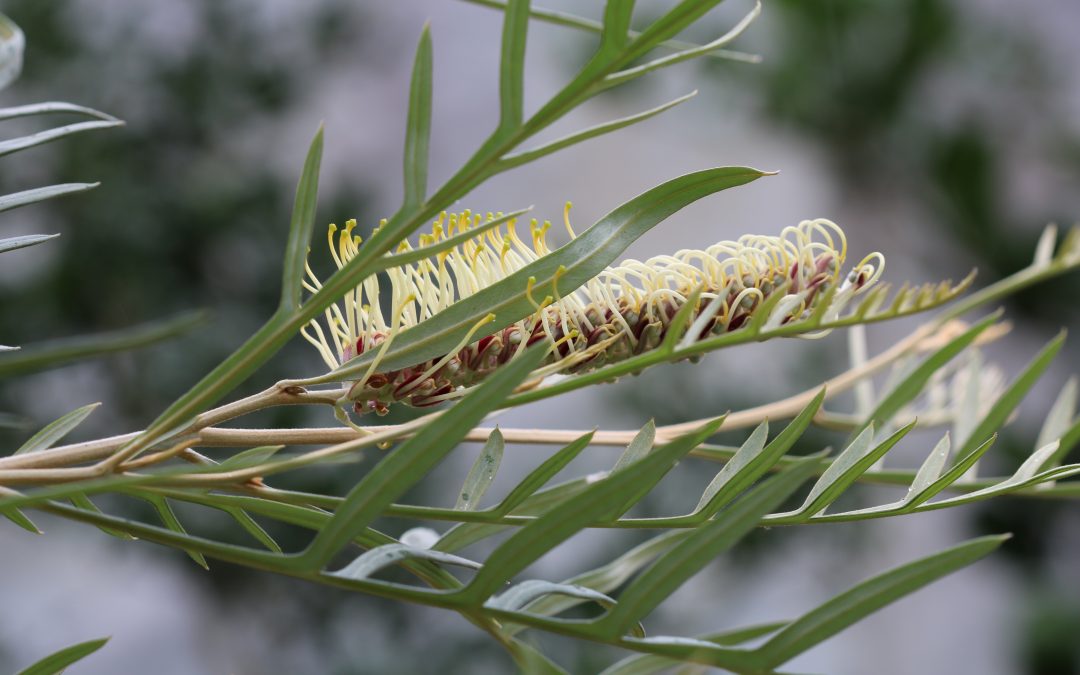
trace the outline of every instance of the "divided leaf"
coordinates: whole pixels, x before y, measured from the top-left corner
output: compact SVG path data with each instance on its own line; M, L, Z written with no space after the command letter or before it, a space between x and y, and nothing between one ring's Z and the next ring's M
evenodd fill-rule
M882 457L904 436L915 426L913 422L894 433L878 445L873 445L874 430L872 425L868 427L832 462L813 487L800 508L795 511L772 515L769 520L777 522L802 522L822 512L834 501L861 475L878 461Z
M713 422L660 448L626 468L591 484L578 494L565 500L557 506L520 529L493 552L482 569L473 580L460 594L464 598L484 600L513 577L560 543L587 526L620 515L627 494L642 495L662 479L674 464L715 431L722 421Z
M779 505L814 472L816 459L807 459L794 464L749 493L713 521L696 529L671 550L666 552L630 584L618 597L618 603L596 627L610 639L623 634L635 623L642 619L693 575L756 528L763 517Z
M511 391L523 381L540 362L544 354L544 349L529 349L500 369L456 405L423 427L418 433L391 452L351 490L303 554L295 560L301 568L314 569L323 567L337 551L361 531L398 497L423 477L465 437L466 433L502 402Z

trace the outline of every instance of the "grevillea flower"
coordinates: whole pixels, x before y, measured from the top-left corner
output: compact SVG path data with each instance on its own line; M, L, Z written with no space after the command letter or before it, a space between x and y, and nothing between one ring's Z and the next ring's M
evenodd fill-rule
M384 313L380 279L372 275L325 312L325 327L313 320L302 332L332 368L373 349L377 354L362 377L350 385L348 396L357 411L384 414L392 402L424 407L455 398L529 346L544 341L550 351L538 375L586 372L655 349L662 343L681 307L696 293L697 301L682 340L693 341L739 329L775 294L780 293L766 325L775 326L811 314L828 291L835 287L827 312L834 313L878 279L885 259L877 252L866 257L843 278L840 271L848 250L843 231L830 221L820 219L785 228L779 236L745 236L736 241L722 241L703 250L688 249L642 261L630 259L605 270L571 293L535 302L536 313L485 336L479 323L455 350L439 358L397 370L379 371L380 358L398 335L461 300L497 282L550 252L545 238L551 223L529 223L530 242L522 241L513 219L434 256L388 270L390 306ZM441 215L419 242L421 248L476 228L502 215L467 212ZM362 239L354 234L356 222L350 219L342 231L332 224L327 232L331 255L339 268L355 255ZM305 287L314 293L321 284L308 266ZM572 238L568 202L563 218ZM403 241L400 250L411 250L411 244Z

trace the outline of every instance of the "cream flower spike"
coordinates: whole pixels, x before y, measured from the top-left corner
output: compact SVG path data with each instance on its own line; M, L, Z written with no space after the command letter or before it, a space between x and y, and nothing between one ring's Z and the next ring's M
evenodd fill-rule
M516 221L512 219L436 256L388 270L390 307L383 311L380 278L372 275L324 313L324 326L313 320L302 332L332 369L362 353L376 350L376 357L361 379L351 384L349 395L357 412L385 413L393 402L422 407L455 398L530 345L545 341L550 352L539 374L586 372L659 347L677 313L694 291L700 292L685 342L738 330L774 293L785 293L767 321L770 328L812 312L818 300L835 287L828 313L838 312L852 297L868 289L881 275L885 259L877 253L866 257L842 279L840 270L848 251L843 230L826 219L808 220L784 229L779 236L746 235L735 241L722 241L703 250L687 249L641 261L629 259L605 270L572 293L534 303L537 312L495 333L484 334L479 323L455 350L438 359L392 371L378 371L380 359L400 333L519 270L550 251L545 237L552 224L531 220L526 238L518 234ZM422 248L478 227L503 214L465 212L441 214L419 241ZM330 224L328 235L330 253L339 268L355 256L362 239L354 234L357 221L349 220L342 231ZM316 292L321 284L308 266L304 288ZM563 216L566 229L573 238L568 202ZM411 250L411 244L403 241L399 250Z

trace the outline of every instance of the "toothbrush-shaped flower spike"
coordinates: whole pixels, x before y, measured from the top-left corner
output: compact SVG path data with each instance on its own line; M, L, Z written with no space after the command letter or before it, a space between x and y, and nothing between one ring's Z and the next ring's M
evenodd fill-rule
M848 249L842 229L828 220L809 220L783 230L779 236L745 236L736 241L722 241L701 251L688 249L642 261L630 259L605 270L575 291L537 302L533 315L486 335L481 321L455 350L439 358L397 370L379 371L380 360L398 334L519 270L550 251L545 238L551 223L530 221L528 243L519 236L513 219L432 257L387 270L390 286L390 312L383 313L380 278L371 276L325 311L325 328L314 320L302 332L332 368L373 349L377 354L362 377L351 384L348 395L357 411L384 414L392 402L424 407L457 397L529 346L544 341L550 352L538 375L586 372L656 348L662 343L681 307L697 294L684 342L737 330L776 294L782 294L767 320L773 326L812 314L821 299L835 287L827 312L832 315L878 280L885 260L878 252L863 259L845 278L840 274ZM472 230L502 215L467 212L441 215L419 242L424 247ZM353 234L357 222L350 220L342 231L331 225L328 234L330 253L339 268L355 255L362 240ZM304 287L314 293L321 284L309 267ZM572 238L568 203L563 218ZM405 241L399 250L412 250Z

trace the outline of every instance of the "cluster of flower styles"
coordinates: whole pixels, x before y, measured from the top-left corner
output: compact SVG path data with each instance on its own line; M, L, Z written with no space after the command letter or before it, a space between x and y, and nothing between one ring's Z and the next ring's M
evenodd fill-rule
M314 319L302 333L317 349L331 369L361 354L378 350L364 376L350 385L348 396L357 412L385 414L392 402L424 407L455 398L529 346L544 341L550 353L537 375L586 372L657 348L665 338L677 313L696 292L696 300L682 341L694 341L736 330L777 293L785 295L773 307L769 322L773 326L809 315L829 290L835 288L828 311L837 311L853 296L867 289L881 275L884 259L878 252L866 257L845 277L841 272L848 248L842 229L826 219L809 220L783 230L779 236L745 236L736 241L722 241L703 250L683 250L641 261L631 259L609 268L570 293L537 304L535 313L498 331L475 338L481 323L450 353L411 367L379 371L381 356L400 333L519 270L550 251L546 239L551 222L529 222L530 243L519 237L514 218L500 226L485 228L461 244L425 259L388 270L390 308L384 313L380 279L372 275L325 312L325 328ZM421 248L480 227L503 215L466 212L441 215L418 242ZM328 238L331 255L339 268L355 256L362 239L354 233L357 221L349 220L342 231L330 224ZM308 266L305 287L313 293L321 284ZM565 227L573 239L568 202L564 214ZM413 249L408 242L401 243L401 251Z

